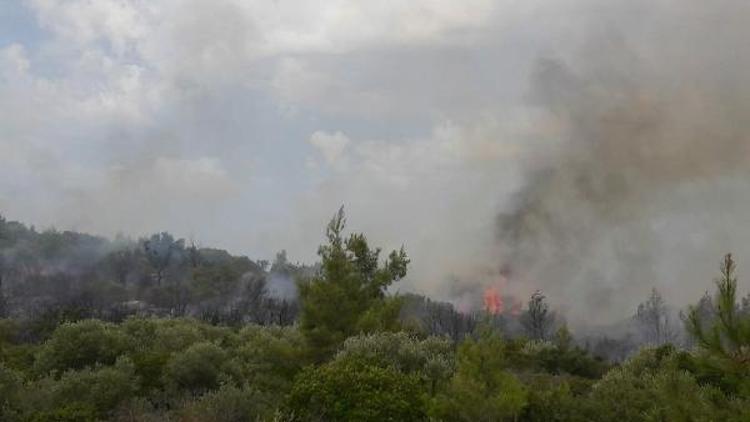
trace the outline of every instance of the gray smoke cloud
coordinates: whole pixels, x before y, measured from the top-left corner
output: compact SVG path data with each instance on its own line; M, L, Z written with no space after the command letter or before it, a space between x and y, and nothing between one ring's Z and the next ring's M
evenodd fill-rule
M713 290L710 281L721 254L732 250L747 259L750 231L745 223L750 209L750 165L749 74L743 71L750 63L750 49L746 43L750 31L741 16L748 16L745 2L730 1L710 2L659 2L634 8L633 22L601 20L590 24L581 50L569 57L539 60L533 75L529 100L546 111L556 131L553 141L541 148L528 151L525 181L497 222L500 266L509 273L515 290L526 293L533 288L542 288L575 322L601 322L628 316L652 286L662 290L669 301L678 306L695 301L703 290Z
M8 7L26 9L30 37L1 28L0 85L0 213L40 227L57 226L111 236L119 231L136 237L163 230L256 259L286 248L293 259L312 263L327 220L343 202L352 227L386 250L404 245L413 261L408 278L396 288L451 300L464 309L481 307L483 288L502 283L505 294L526 298L539 287L571 322L627 318L655 286L676 307L695 301L708 288L721 255L733 250L741 265L750 262L747 114L750 86L747 18L750 6L740 0L639 0L616 2L593 0L467 0L462 2L421 0L400 4L331 0L310 2L202 1L28 0Z

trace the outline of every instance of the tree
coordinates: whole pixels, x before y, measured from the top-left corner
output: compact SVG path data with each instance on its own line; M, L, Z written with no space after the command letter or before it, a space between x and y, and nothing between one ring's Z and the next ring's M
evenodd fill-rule
M127 337L120 332L117 326L97 320L86 320L78 322L61 324L54 332L50 339L43 344L36 356L35 367L38 374L43 375L52 370L63 371L70 369L80 369L98 364L112 364L127 347Z
M720 277L715 280L717 290L714 300L712 315L705 313L706 304L702 307L694 306L689 309L686 321L686 327L703 353L703 364L715 368L726 377L733 379L737 389L744 390L744 394L750 394L750 381L746 381L750 375L750 315L740 313L736 298L737 280L735 273L736 269L736 264L731 254L727 254L722 261L720 268Z
M585 350L575 345L574 340L566 325L562 324L556 333L552 342L543 342L535 341L527 343L524 348L525 354L531 358L534 366L551 375L562 375L566 374L583 378L594 379L599 379L608 367L602 359L593 357Z
M457 355L457 369L447 390L433 398L430 415L439 420L464 421L491 421L516 420L526 403L527 393L523 385L515 376L508 371L509 362L505 354L505 345L501 337L488 329L483 329L478 340L466 339L459 348Z
M149 263L155 271L155 278L157 285L161 285L167 274L166 273L171 266L184 257L185 248L183 239L175 240L173 236L166 232L155 234L148 239L143 242L143 247Z
M15 371L8 367L0 360L0 420L12 420L17 412L21 397L22 377Z
M573 338L566 324L562 324L555 334L555 344L558 349L563 352L566 352L570 350L573 343Z
M202 259L200 249L194 240L191 239L190 246L186 248L187 257L191 267L196 269L201 263Z
M252 386L262 391L274 392L274 399L279 399L289 391L295 377L308 362L305 359L304 339L296 328L290 327L247 325L239 333L240 344L236 351L236 355L241 363L241 370L243 377L251 382Z
M545 300L545 297L541 291L537 290L532 295L528 303L527 309L521 318L522 323L529 337L536 340L546 340L552 327L554 320L554 315L549 311L549 307Z
M193 402L189 402L185 407L177 412L181 418L176 420L187 421L238 422L253 422L269 420L273 420L272 410L269 405L267 396L252 388L241 388L231 385L225 384L218 389L205 394Z
M134 251L129 248L125 248L109 253L104 259L104 263L119 284L125 285L129 274L137 268L137 261L138 257Z
M226 352L214 344L206 342L200 342L192 345L185 350L174 355L167 364L165 370L165 377L169 385L195 393L201 393L218 388L222 380L226 381L232 378L227 378L227 357Z
M689 354L677 351L674 346L668 344L657 348L645 348L629 359L621 366L611 370L595 385L588 400L592 411L587 420L604 421L618 420L629 421L686 421L747 420L747 410L740 416L740 410L743 406L729 400L714 387L700 384L694 375L680 367L681 362L689 358Z
M284 273L286 274L290 273L290 265L288 261L287 254L286 250L282 250L277 253L274 261L271 265L270 272Z
M457 344L466 336L473 332L478 322L475 315L458 312L451 303L433 301L421 295L411 294L402 295L404 302L400 317L406 327L412 330L429 335L448 336Z
M661 345L667 342L672 342L675 338L675 334L672 330L669 320L669 311L660 293L653 287L651 294L647 300L639 305L633 318L640 330L642 336L646 343L657 345Z
M322 360L331 355L340 344L348 337L363 330L362 323L367 322L367 325L392 326L398 318L398 312L393 313L393 306L387 306L386 289L393 283L404 277L409 261L403 248L392 252L381 266L379 260L380 249L370 249L364 234L353 234L345 239L343 233L345 225L345 217L343 206L329 223L326 232L328 243L320 247L318 253L321 258L321 265L318 274L310 279L299 281L299 290L301 302L300 328L308 342L315 359ZM375 313L390 320L380 324L372 324Z
M335 357L336 362L349 361L362 362L371 365L394 368L405 374L417 375L423 385L427 387L430 395L434 396L439 386L449 379L454 369L453 345L447 337L429 337L425 339L419 339L404 332L392 333L390 331L372 334L349 337Z
M62 373L59 377L51 376L44 377L29 386L26 393L26 405L28 413L33 413L34 417L26 420L47 420L51 421L66 420L102 420L121 403L133 397L137 390L138 383L133 363L127 358L119 358L115 365L102 367L88 368L77 371L69 371Z
M3 266L2 257L0 254L0 318L6 318L9 313L9 308L7 299L3 289Z

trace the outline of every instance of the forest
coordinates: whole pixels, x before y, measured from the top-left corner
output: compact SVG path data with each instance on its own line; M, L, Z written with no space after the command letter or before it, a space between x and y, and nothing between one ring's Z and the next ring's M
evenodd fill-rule
M636 339L576 336L537 290L517 313L497 313L485 297L485 309L459 313L452 305L414 294L394 294L392 287L406 276L410 259L403 248L384 255L360 233L347 233L343 207L328 224L316 265L292 264L282 250L272 262L254 261L161 233L133 241L122 236L112 240L70 231L40 230L1 218L0 224L0 420L7 421L696 421L746 421L750 416L750 301L737 297L736 263L730 254L723 257L713 293L680 313L679 330L669 321L663 297L656 291L636 309L631 321L643 334Z

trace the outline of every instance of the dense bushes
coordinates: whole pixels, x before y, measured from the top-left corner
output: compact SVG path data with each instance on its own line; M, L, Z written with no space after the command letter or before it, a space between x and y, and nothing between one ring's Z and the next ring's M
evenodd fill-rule
M51 337L40 349L35 362L35 369L38 373L43 374L53 370L80 369L97 364L112 364L126 349L128 339L114 325L95 320L85 320L77 323L64 323L56 329Z
M160 283L175 282L188 267L174 268L171 254L175 248L190 267L196 295L209 303L215 288L224 297L240 288L240 299L231 303L231 317L204 318L124 316L108 322L90 318L97 301L77 302L74 307L50 310L43 318L0 319L0 421L280 421L687 421L750 420L750 306L736 304L737 283L731 256L724 258L716 298L706 297L686 314L686 321L698 347L684 351L670 345L642 349L618 366L612 366L577 346L564 324L555 324L559 331L553 337L542 293L535 294L529 307L536 307L535 329L528 332L533 340L504 331L498 317L462 319L451 312L439 312L427 331L424 324L402 324L399 315L404 299L387 295L386 288L403 277L409 260L402 248L380 261L380 248L371 248L361 233L343 237L344 216L340 211L328 227L328 244L320 248L321 264L315 276L302 279L298 285L302 304L299 324L285 326L248 324L276 321L261 313L264 287L242 273L255 264L220 251L189 248L163 234L147 240L148 260ZM117 279L124 284L133 273L131 254L107 255ZM67 241L53 233L41 237L46 256L54 256ZM281 254L271 271L292 271ZM162 299L177 307L181 298L167 295ZM292 320L282 318L276 322L287 324Z
M156 415L166 412L175 415L206 415L212 412L229 412L266 415L280 407L295 375L305 363L300 357L303 350L297 333L289 328L268 328L248 326L240 330L215 327L193 320L179 319L131 318L119 325L95 320L87 320L60 325L46 342L39 345L4 342L0 363L0 420L90 420L113 417L121 413L149 413ZM9 358L18 355L20 350L30 357L26 360ZM247 396L253 398L252 413L248 409Z
M301 373L297 379L289 397L288 405L295 417L300 420L325 421L412 421L425 419L425 411L418 379L415 375L406 374L390 366L384 367L351 361L342 360L328 363L318 367L310 367Z
M37 345L5 340L0 361L0 421L116 420L245 421L268 420L443 420L500 421L504 420L555 421L748 420L748 397L736 388L733 372L721 372L705 364L706 353L681 351L672 346L644 349L618 367L604 371L605 365L577 348L549 342L504 339L488 327L456 346L446 338L417 336L403 332L386 332L357 335L347 339L332 358L321 364L313 364L303 335L295 328L250 326L235 329L216 327L189 319L130 318L119 325L92 320L61 324L46 342Z

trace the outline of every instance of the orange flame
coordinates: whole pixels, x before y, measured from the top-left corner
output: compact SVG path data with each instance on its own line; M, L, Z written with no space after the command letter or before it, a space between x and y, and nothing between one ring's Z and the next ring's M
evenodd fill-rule
M484 300L485 308L487 312L493 315L497 315L503 313L504 305L500 294L498 288L494 286L490 286L485 290L484 295Z

